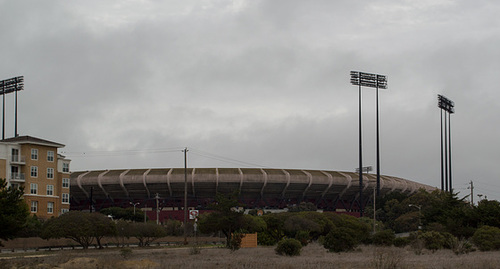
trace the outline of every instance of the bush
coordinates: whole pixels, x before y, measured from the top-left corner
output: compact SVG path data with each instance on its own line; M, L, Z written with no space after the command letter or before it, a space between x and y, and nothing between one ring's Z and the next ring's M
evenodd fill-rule
M398 238L394 238L393 242L394 246L399 247L401 248L406 246L409 245L411 240L407 237L396 237Z
M472 238L474 244L478 247L480 251L484 251L499 250L500 248L500 228L485 225L478 229L477 229Z
M309 233L308 231L298 231L295 236L295 240L296 239L300 242L302 246L307 246L309 242L310 238Z
M395 235L393 231L389 229L387 230L385 230L377 232L372 236L372 240L373 244L377 245L390 246L392 245L395 239Z
M233 233L230 240L229 245L229 247L231 251L235 251L239 249L240 249L241 245L242 239L245 235L244 233Z
M130 248L123 248L121 249L120 250L120 254L124 259L128 259L131 255L132 253L132 249Z
M454 237L449 238L447 243L452 251L457 255L466 254L467 254L472 251L474 251L474 249L471 243L467 240L463 239L459 239L453 236Z
M446 238L441 233L433 231L427 231L429 232L425 232L418 235L418 239L420 239L423 241L424 245L425 248L434 251L441 249L445 246L446 242Z
M183 224L181 221L175 220L168 220L165 226L166 234L170 236L179 236L183 235L184 231Z
M197 255L201 253L201 247L197 245L193 245L190 249L190 253L188 254L193 255Z
M323 245L328 251L333 252L341 252L353 250L357 246L358 242L356 238L353 230L343 227L338 228L333 228L326 236L323 241Z
M278 255L295 256L299 256L301 251L302 245L298 240L294 239L284 239L280 241L275 249L275 251Z

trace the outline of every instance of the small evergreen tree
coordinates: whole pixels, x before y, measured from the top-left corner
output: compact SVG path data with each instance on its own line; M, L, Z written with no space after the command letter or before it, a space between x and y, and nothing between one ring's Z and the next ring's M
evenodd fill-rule
M7 183L5 179L0 179L0 240L8 240L14 238L21 229L25 226L27 219L29 215L28 206L22 198L24 193L23 189L15 189L11 187L7 187ZM2 246L1 241L0 242L0 246Z

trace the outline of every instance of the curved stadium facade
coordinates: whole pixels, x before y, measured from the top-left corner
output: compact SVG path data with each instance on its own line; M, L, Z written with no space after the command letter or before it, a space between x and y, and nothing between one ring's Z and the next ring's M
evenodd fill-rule
M217 192L224 193L232 193L238 190L240 203L245 204L247 208L259 208L278 209L302 202L312 202L320 209L327 211L341 211L355 213L360 209L359 192L359 173L317 170L250 168L187 168L188 202L188 208L204 210L212 202ZM156 207L157 197L161 208L168 208L172 211L180 210L183 206L184 202L185 172L184 168L166 168L162 169L133 169L72 172L71 177L71 210L88 210L91 205L97 210L111 206L130 207L132 202L139 203L139 207L148 210ZM404 179L390 176L381 176L380 189L380 195L396 192L411 194L422 188L428 191L433 191L433 187ZM373 197L373 189L376 185L376 174L364 174L363 183L363 205L369 204Z

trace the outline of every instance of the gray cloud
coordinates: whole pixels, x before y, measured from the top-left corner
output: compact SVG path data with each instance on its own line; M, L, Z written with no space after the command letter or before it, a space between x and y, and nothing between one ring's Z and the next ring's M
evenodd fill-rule
M496 163L500 162L495 141L500 134L495 124L499 109L494 81L500 67L498 47L500 35L497 17L500 5L493 1L474 3L463 1L316 1L312 3L299 1L87 1L83 2L43 1L0 1L0 14L7 23L0 25L2 43L0 72L4 78L25 75L25 91L20 93L20 133L41 137L66 144L64 151L72 160L72 170L183 166L182 148L191 147L189 164L194 167L260 165L269 167L352 170L357 166L357 88L349 84L349 71L355 70L385 74L389 79L389 89L380 92L382 173L406 178L435 186L440 185L440 118L435 95L444 94L456 102L456 113L452 117L454 181L456 189L465 195L468 182L474 179L477 192L498 200ZM363 89L364 163L375 166L375 94L373 89ZM12 97L8 96L8 134L12 135Z

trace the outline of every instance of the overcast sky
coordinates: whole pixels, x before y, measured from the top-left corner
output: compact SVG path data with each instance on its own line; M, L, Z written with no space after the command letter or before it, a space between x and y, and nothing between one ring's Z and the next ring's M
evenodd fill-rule
M455 102L456 113L451 116L453 185L461 197L469 193L468 182L474 181L475 201L480 193L491 199L500 199L499 104L498 80L500 69L500 2L458 0L382 1L259 1L150 1L144 0L88 1L16 1L0 0L1 33L0 68L1 79L24 75L26 89L19 93L19 133L55 141L67 145L60 152L72 160L71 171L104 169L135 168L184 167L182 148L188 147L188 167L252 167L293 168L353 171L358 165L358 88L349 84L350 70L382 74L388 76L388 90L380 90L381 173L440 187L440 111L437 106L437 94L445 95ZM375 107L375 89L363 88L363 164L376 166ZM14 97L11 93L6 99L6 137L14 136Z

